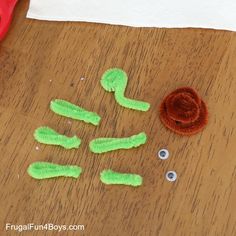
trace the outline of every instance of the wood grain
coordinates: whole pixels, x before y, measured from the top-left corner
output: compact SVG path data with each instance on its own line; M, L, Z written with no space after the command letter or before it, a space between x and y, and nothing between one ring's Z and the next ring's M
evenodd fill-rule
M65 232L61 235L116 236L231 236L236 235L236 145L235 126L236 90L236 34L231 32L195 29L146 29L84 23L61 23L38 21L25 19L28 1L19 1L9 35L0 47L0 142L1 154L0 177L1 188L0 203L0 215L1 235L19 235L15 231L5 231L5 223L20 224L32 223L39 224L51 223L64 225L77 224L85 224L84 232ZM209 124L203 132L191 137L181 137L166 129L161 123L158 116L158 107L166 94L181 86L193 86L208 105L210 115ZM144 113L123 109L115 103L113 95L104 91L100 85L100 78L104 71L111 67L121 67L129 74L129 81L126 93L127 97L148 101L152 106L150 112ZM144 146L134 150L114 152L102 155L92 154L88 148L89 141L95 137L110 136L128 136L145 130L149 138L148 143ZM64 178L41 181L34 180L27 175L27 166L35 161L47 161L62 164L78 164L85 170L79 181ZM101 126L97 127L61 117L49 111L49 101L55 98L66 99L98 113L102 116ZM35 142L32 135L35 129L42 125L47 125L67 135L77 134L83 141L80 149L69 151L56 147L41 145ZM144 185L139 188L103 185L99 179L100 172L108 167L117 171L137 173L144 177ZM156 155L157 151L164 147L169 149L171 156L167 161L160 161ZM175 170L179 176L175 183L166 182L165 174L169 170ZM59 235L57 231L45 232L24 232L24 235Z

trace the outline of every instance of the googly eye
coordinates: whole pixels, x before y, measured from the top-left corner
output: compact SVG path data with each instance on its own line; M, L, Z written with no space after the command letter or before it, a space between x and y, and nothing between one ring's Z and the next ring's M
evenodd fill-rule
M177 177L177 175L175 171L168 171L166 174L166 179L171 182L172 182L176 181Z
M169 155L169 151L166 149L161 149L160 151L159 149L158 155L160 159L164 160L168 159Z

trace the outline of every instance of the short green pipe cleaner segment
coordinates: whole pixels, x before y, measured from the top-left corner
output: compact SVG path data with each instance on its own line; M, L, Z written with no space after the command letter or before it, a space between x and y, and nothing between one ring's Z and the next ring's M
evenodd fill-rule
M111 170L104 170L100 175L100 179L104 184L113 185L127 185L135 187L142 185L143 180L141 176L139 175L134 174L122 173L115 172Z
M88 111L80 107L69 102L64 100L57 99L52 101L51 102L50 107L52 111L59 115L74 119L83 121L87 123L90 123L94 125L98 125L101 119L101 117L97 114L93 112Z
M129 149L140 146L141 145L146 143L147 139L147 137L145 133L143 132L138 134L127 138L100 138L92 140L89 145L90 149L93 153L98 153L98 154L107 152L120 149Z
M101 84L104 89L109 92L114 92L116 101L122 106L127 108L141 111L145 111L149 110L150 106L150 104L145 102L129 99L124 96L126 95L124 95L128 80L128 77L126 73L122 70L118 68L114 68L106 71L103 75L101 80Z
M36 140L40 143L51 145L56 145L61 146L66 149L79 148L79 147L81 143L81 138L80 140L77 136L69 137L65 136L58 133L54 130L48 127L41 127L37 129L36 129L34 133L34 136Z
M29 175L33 178L38 179L45 179L59 177L67 177L78 178L82 172L82 168L78 166L60 165L46 162L34 162L29 166L27 171Z

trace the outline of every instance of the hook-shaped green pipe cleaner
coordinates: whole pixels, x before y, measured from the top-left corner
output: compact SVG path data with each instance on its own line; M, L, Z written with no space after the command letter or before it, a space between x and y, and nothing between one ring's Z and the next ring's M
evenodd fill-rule
M116 101L122 106L127 108L141 111L145 111L149 110L150 106L150 104L145 102L129 99L124 96L126 95L124 95L128 80L128 76L127 75L122 69L117 68L114 68L107 70L103 75L101 80L101 84L104 89L109 92L114 92Z
M89 145L90 149L93 153L103 153L115 150L122 149L129 149L140 146L141 145L146 143L147 137L145 133L143 132L138 134L127 138L100 138L92 140Z
M70 118L83 121L87 123L90 123L94 125L98 125L101 119L101 117L97 114L93 112L88 111L82 108L67 101L59 99L55 99L57 100L52 100L50 106L51 110L57 114Z
M65 136L58 133L54 130L48 127L40 127L35 130L34 135L35 139L40 143L52 145L56 145L64 147L66 149L79 148L79 147L81 143L81 138L80 140L77 136L69 137Z
M82 172L82 168L78 166L60 165L46 162L34 162L29 166L27 171L29 175L33 178L38 179L45 179L57 177L67 177L78 178Z
M136 174L121 173L115 172L111 170L104 170L100 175L100 179L104 184L108 184L108 185L112 184L121 185L127 185L135 187L142 185L142 182L143 180L141 176Z

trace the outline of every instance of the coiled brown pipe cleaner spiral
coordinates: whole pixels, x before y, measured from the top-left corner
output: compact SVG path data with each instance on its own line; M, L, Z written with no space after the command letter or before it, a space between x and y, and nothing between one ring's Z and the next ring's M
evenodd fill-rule
M208 121L208 111L205 102L201 100L201 99L195 90L189 87L183 87L178 89L177 89L168 95L163 101L160 107L160 118L162 122L166 127L175 132L181 135L191 135L195 134L199 132L204 128Z

